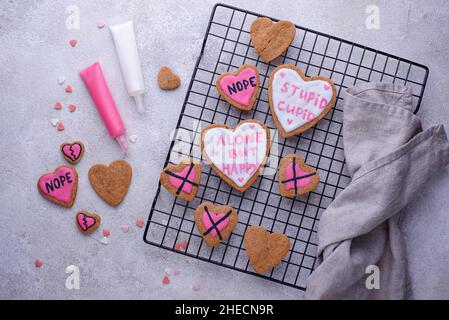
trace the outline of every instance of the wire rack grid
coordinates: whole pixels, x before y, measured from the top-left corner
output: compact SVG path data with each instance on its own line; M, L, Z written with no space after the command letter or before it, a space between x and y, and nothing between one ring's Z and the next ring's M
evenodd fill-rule
M316 265L317 235L317 224L322 213L337 195L346 187L350 180L345 168L342 140L342 91L360 82L378 81L402 84L412 87L415 112L419 109L428 75L428 68L408 60L329 35L298 26L295 40L283 55L270 63L261 61L251 44L249 30L252 22L261 15L227 5L217 4L213 9L204 39L200 56L197 61L164 167L177 162L180 157L191 157L200 161L199 140L201 128L214 123L223 123L233 127L244 119L257 119L266 123L277 140L277 151L279 156L294 152L301 155L305 162L319 170L321 181L317 189L305 196L290 199L281 197L279 193L277 173L262 175L244 194L234 190L221 180L211 168L203 162L200 188L195 199L191 203L176 199L159 185L150 212L144 235L144 242L205 261L261 277L290 286L305 290L308 277ZM315 126L299 136L285 139L278 135L268 107L268 76L281 63L291 63L302 69L306 75L323 75L331 78L337 87L338 99L332 111ZM290 252L277 267L263 275L256 274L249 263L243 245L243 235L248 225L260 225L272 232L281 232L289 237L291 244ZM215 87L215 80L223 72L235 70L246 62L256 65L260 73L261 89L253 111L245 112L232 107L220 97ZM239 223L227 241L212 249L208 248L195 226L193 215L195 208L204 201L229 205L235 208L239 215ZM277 169L279 158L275 155L267 165ZM187 243L186 248L181 248L176 244Z

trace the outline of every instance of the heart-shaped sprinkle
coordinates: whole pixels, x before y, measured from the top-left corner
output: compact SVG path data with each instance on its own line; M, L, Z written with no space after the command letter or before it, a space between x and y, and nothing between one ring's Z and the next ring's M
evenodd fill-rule
M319 183L320 178L315 168L313 168L305 164L304 160L298 155L294 154L290 154L281 159L279 173L279 186L281 195L287 197L292 197L304 194L311 191L316 188Z
M71 85L67 85L65 89L65 92L70 93L74 92L73 91L73 89Z
M56 129L59 131L63 131L65 129L64 125L62 121L58 121L56 125Z
M105 21L101 19L97 21L97 27L101 29L102 28L106 25Z
M209 247L214 247L228 238L232 231L236 227L238 220L238 216L235 210L229 206L216 206L211 203L206 202L203 203L196 209L194 214L196 227Z
M191 159L184 159L180 164L176 165L172 165L168 166L161 172L160 177L161 184L170 192L176 196L184 200L188 201L192 201L196 194L198 190L199 185L201 176L201 164L194 164Z
M62 106L61 102L57 101L54 106L54 109L59 110L61 110L63 106Z
M164 90L170 90L175 89L180 86L181 82L181 80L179 76L172 71L169 67L165 66L161 67L158 73L157 79L159 87Z
M43 261L40 259L36 259L35 262L35 267L38 268L39 268L43 265Z
M144 220L142 219L137 219L136 222L136 226L140 228L142 228L145 224Z
M46 198L51 201L60 205L67 207L71 207L75 199L77 191L78 177L76 170L74 168L65 166L59 166L54 172L45 174L40 177L37 184L39 192Z
M70 112L74 112L76 109L76 105L72 104L69 104L69 110Z
M242 110L249 111L255 103L259 89L259 74L257 68L249 64L241 66L235 73L224 73L216 80L216 88L225 100L232 105Z
M212 167L217 174L227 183L239 191L244 192L256 179L259 173L259 169L265 162L268 156L270 139L269 136L269 130L262 122L255 120L247 120L241 122L234 130L225 125L215 124L205 128L201 134L201 149L206 160Z
M69 41L69 43L72 47L76 47L77 43L77 40L75 39L73 39Z
M269 100L271 112L275 122L280 132L283 137L290 137L305 131L314 125L328 113L336 102L336 90L330 79L324 77L316 76L309 78L305 77L301 70L295 66L286 64L278 67L274 70L270 76L269 85Z
M164 285L168 285L170 282L170 280L168 276L164 276L162 282Z
M110 230L106 228L104 228L102 233L103 235L103 237L109 237L110 235Z
M85 235L90 233L96 230L100 224L101 222L101 218L98 214L94 213L90 213L86 211L81 211L76 214L76 223L79 230Z
M60 148L63 155L66 160L71 163L74 164L78 163L81 159L84 153L84 144L80 141L76 141L74 142L67 142L62 144Z

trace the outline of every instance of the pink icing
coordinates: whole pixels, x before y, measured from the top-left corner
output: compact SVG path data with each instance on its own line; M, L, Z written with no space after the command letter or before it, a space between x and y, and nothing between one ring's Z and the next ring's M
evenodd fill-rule
M239 104L247 106L249 105L253 94L257 86L257 74L255 70L251 68L246 68L241 71L238 75L229 75L225 76L221 79L219 84L222 90L226 95L228 97Z
M76 182L76 176L74 170L70 168L66 167L60 167L56 172L47 174L43 176L39 180L38 185L40 190L45 194L51 197L64 203L69 204L71 200L71 194Z
M308 178L300 179L296 180L296 184L297 188L300 188L305 187L311 183L312 179L312 177L306 177ZM293 163L291 163L287 166L286 173L286 180L288 180L294 178L293 165ZM310 172L307 172L301 169L299 165L296 162L295 165L296 177L298 177L310 174ZM295 188L294 181L290 181L286 183L286 190L290 190Z
M80 227L85 231L91 227L96 223L96 220L93 218L88 216L83 213L79 212L77 216L77 221Z
M202 217L202 222L207 231L209 229L212 227L212 224L206 211L204 211ZM216 225L216 226L220 232L221 231L226 228L229 224L229 217L228 217ZM215 223L225 216L225 214L216 214L212 211L209 210L209 212L214 223ZM210 231L211 236L217 237L217 232L215 228Z
M178 189L180 188L183 181L183 180L176 177L170 176L169 181L174 187ZM191 193L192 189L192 184L186 181L183 186L181 190L183 192L187 193ZM186 177L189 170L190 166L186 166L181 172L174 172L177 176L184 177ZM188 180L193 182L195 178L195 174L196 174L195 168L193 168L187 178Z
M76 161L79 157L81 153L81 146L79 143L76 143L72 144L67 144L63 146L63 154L67 157L71 159L72 161Z

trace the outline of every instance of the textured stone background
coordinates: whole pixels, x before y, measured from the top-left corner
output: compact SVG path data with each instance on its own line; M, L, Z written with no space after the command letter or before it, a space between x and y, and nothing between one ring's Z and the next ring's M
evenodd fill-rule
M0 298L135 298L139 299L216 298L286 299L302 297L301 291L172 253L145 244L142 240L143 229L136 228L133 223L138 216L146 219L156 188L158 176L169 146L169 135L176 123L214 1L23 1L3 0L0 4L0 150L0 291ZM418 1L319 1L306 0L289 2L256 0L225 2L265 14L291 20L300 24L429 65L431 72L420 114L426 127L438 123L449 124L449 89L447 58L449 47L449 5L446 0ZM449 170L444 170L425 187L410 207L403 221L403 230L406 238L412 294L413 298L449 298L449 216ZM116 143L110 139L78 75L78 71L99 59L130 135L138 134L138 141L132 145L128 159L134 170L133 184L122 206L114 209L102 202L92 190L87 179L88 167L97 162L108 163L123 156ZM148 91L145 102L147 113L144 117L138 115L124 87L109 30L95 27L98 19L127 14L135 18L138 42ZM80 176L78 195L73 209L65 209L48 202L38 194L35 184L39 176L63 163L58 147L62 141L78 138L86 142L87 152L77 168ZM100 231L85 239L74 227L73 214L81 208L102 213L102 226L111 229L110 244L105 246L100 243ZM159 66L169 64L183 77L183 86L174 92L161 92L157 87L155 77ZM66 267L73 264L81 269L81 290L65 289ZM82 27L78 30L66 30L66 5L77 5L80 9ZM366 30L366 5L377 4L380 9L380 30ZM183 273L173 278L170 286L161 286L165 267L178 267ZM72 102L78 105L77 111L71 115L68 110L54 111L53 106L58 99L65 105ZM58 75L64 75L74 88L74 93L69 96L57 82ZM66 130L58 133L49 123L50 117L64 120ZM124 234L119 228L126 223L132 224L131 232ZM44 259L44 266L38 270L33 266L36 258ZM201 283L201 291L193 292L189 287L195 282ZM72 37L79 41L77 48L69 47L68 42Z

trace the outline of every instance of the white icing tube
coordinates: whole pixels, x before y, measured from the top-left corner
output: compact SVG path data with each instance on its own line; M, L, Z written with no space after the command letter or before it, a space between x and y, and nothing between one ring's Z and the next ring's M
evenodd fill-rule
M138 112L140 113L144 113L143 101L144 87L143 77L141 65L136 43L136 39L134 29L134 24L132 20L128 20L124 22L110 26L121 68L127 89L129 95L133 97L136 103Z

